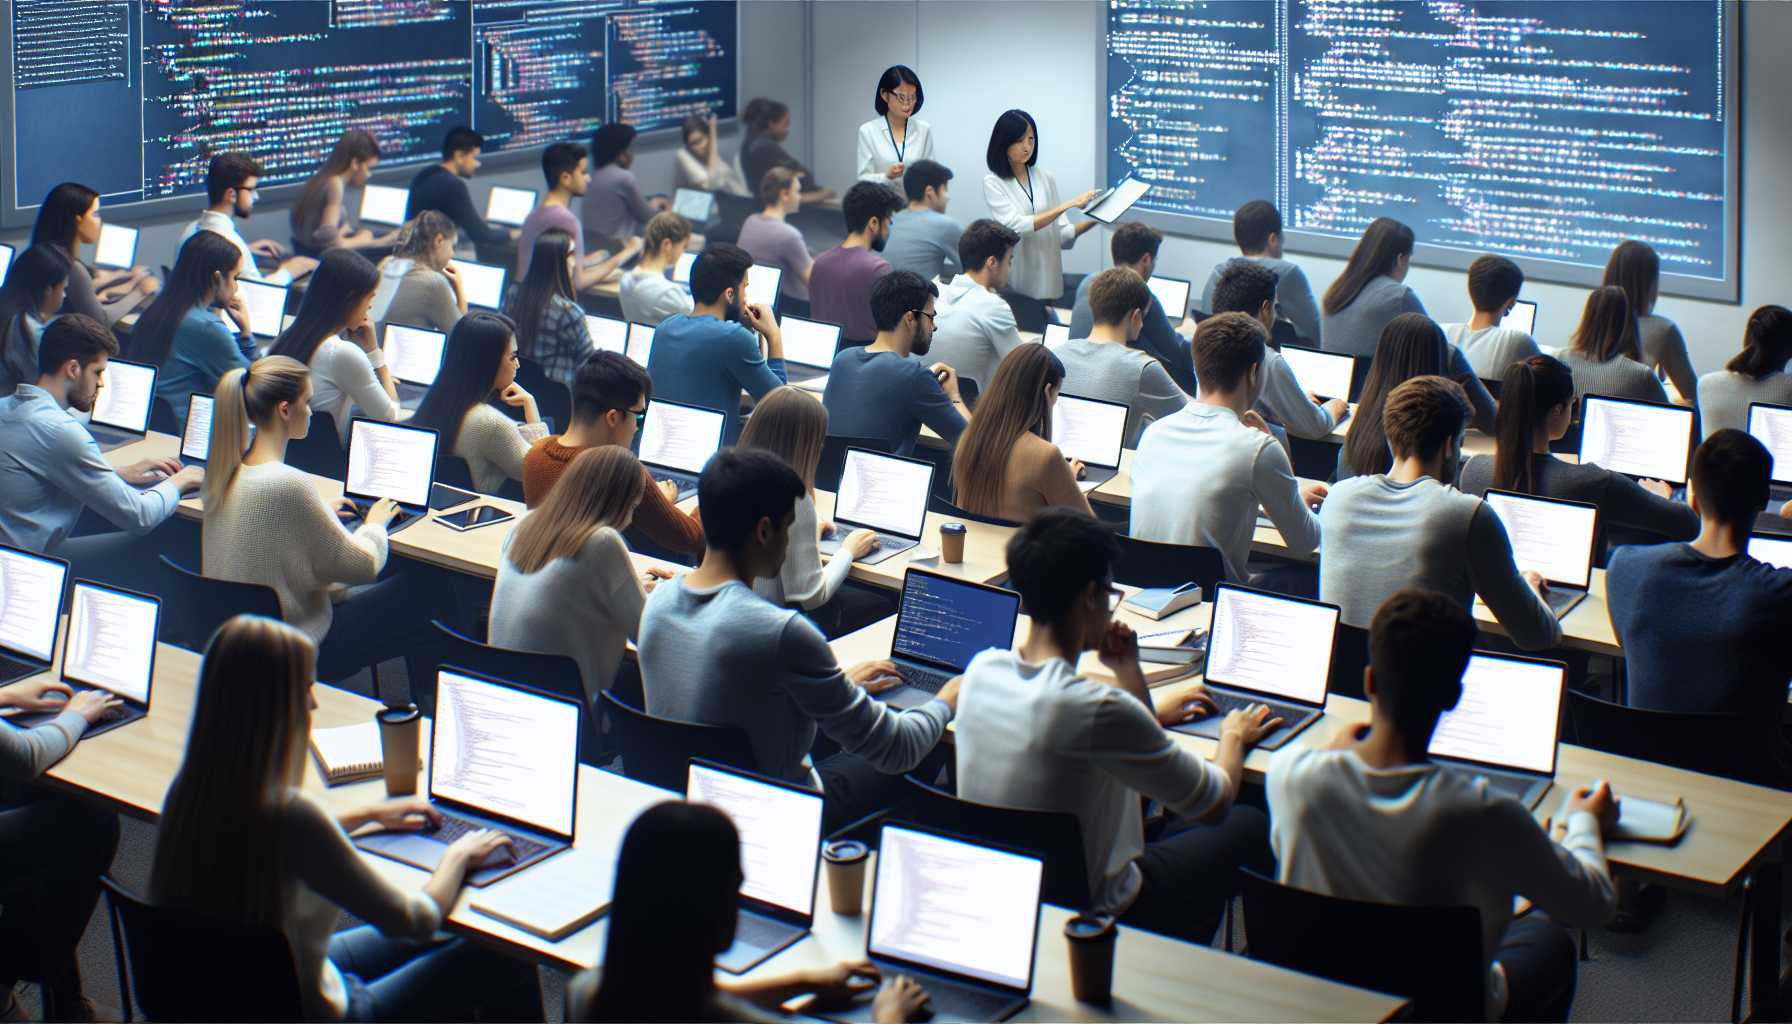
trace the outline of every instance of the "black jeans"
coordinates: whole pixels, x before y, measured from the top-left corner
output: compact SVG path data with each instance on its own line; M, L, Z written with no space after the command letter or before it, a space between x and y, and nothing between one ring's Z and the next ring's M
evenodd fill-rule
M1575 943L1567 930L1539 911L1510 922L1495 958L1502 965L1507 978L1508 998L1504 1020L1511 1022L1564 1022L1568 1020L1575 992L1579 956Z
M100 895L99 877L110 869L121 831L116 815L70 797L43 789L22 787L8 793L0 808L0 985L9 989L22 978L44 981L62 997L72 998L81 992L75 952Z
M824 792L824 834L831 834L866 817L902 805L911 789L902 774L887 774L857 755L841 751L815 761L816 771L822 780ZM951 754L950 748L935 747L912 772L916 777L932 781Z
M1208 825L1191 822L1175 822L1162 838L1148 844L1137 863L1143 877L1140 892L1131 907L1120 917L1123 923L1201 945L1211 944L1226 906L1237 888L1238 869L1246 866L1267 874L1273 871L1273 857L1269 845L1267 816L1256 807L1234 805L1224 820Z

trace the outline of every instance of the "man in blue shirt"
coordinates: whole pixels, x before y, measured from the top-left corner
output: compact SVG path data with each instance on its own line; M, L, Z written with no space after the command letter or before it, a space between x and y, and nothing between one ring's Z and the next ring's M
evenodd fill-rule
M954 176L949 169L932 160L920 160L907 168L903 176L903 187L908 200L907 208L895 214L883 255L893 270L911 270L928 280L953 277L960 272L958 245L964 228L945 213L949 202L949 182Z
M780 328L770 308L743 303L752 257L738 246L718 242L705 247L693 264L690 283L694 307L690 314L674 315L661 322L656 329L648 366L656 397L722 411L729 416L725 442L731 444L739 432L740 393L744 390L756 400L787 381Z
M1179 387L1192 398L1197 392L1191 342L1179 334L1154 294L1143 328L1133 346L1146 352L1159 360ZM1116 229L1109 245L1114 267L1127 267L1137 272L1142 279L1149 281L1155 269L1157 254L1162 241L1162 234L1143 223L1127 222ZM1069 332L1072 339L1088 337L1094 324L1089 301L1089 288L1095 275L1084 276L1075 296ZM1186 311L1178 311L1181 320Z
M869 346L841 348L832 365L823 399L829 414L829 434L880 440L898 454L911 455L923 423L952 446L972 416L960 397L956 370L944 363L927 364L921 359L930 351L934 325L937 287L913 272L895 271L878 279L872 287L870 306L878 334Z

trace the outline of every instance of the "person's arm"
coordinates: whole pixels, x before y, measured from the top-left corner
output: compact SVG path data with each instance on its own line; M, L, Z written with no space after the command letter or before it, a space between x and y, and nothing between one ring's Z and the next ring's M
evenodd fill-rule
M64 429L58 429L50 447L50 464L37 468L59 489L78 499L82 504L115 526L133 535L144 535L173 515L182 497L181 484L171 477L143 490L132 487L104 458L97 443L85 430L71 420Z
M1130 404L1143 423L1154 422L1183 409L1189 401L1187 394L1177 385L1163 365L1154 359L1147 359L1142 362L1140 371L1137 398Z
M757 400L774 389L787 383L788 379L780 340L773 346L774 337L764 334L768 347L774 354L769 356L761 350L759 340L761 336L739 338L735 343L736 349L727 368L730 375L740 387ZM775 332L776 326L773 321L771 328Z
M919 372L913 374L914 386L911 401L911 411L915 418L930 428L950 445L955 445L968 423L969 413L959 396L955 372L949 375L950 388L949 392L932 370L925 367L916 367Z
M1515 566L1508 534L1496 513L1482 501L1477 501L1477 508L1471 520L1468 539L1468 568L1475 593L1484 601L1515 644L1524 650L1538 650L1553 647L1561 641L1561 627L1553 611Z
M522 480L524 458L535 441L547 436L547 428L537 417L519 424L489 405L481 403L472 407L464 420L455 448L456 452L473 464L476 471L479 463L484 463L501 475L501 479L487 479L484 483L493 484L492 491L502 484L502 479ZM485 475L475 471L475 476Z
M1477 430L1492 435L1496 430L1497 403L1475 372L1460 348L1453 344L1448 346L1449 371L1451 375L1465 390L1473 408L1472 426Z
M1426 310L1416 291L1409 286L1405 286L1402 290L1402 306L1400 312L1404 313L1411 312L1428 315Z
M1676 324L1669 320L1662 343L1659 366L1683 398L1696 408L1697 390L1697 376L1692 366L1684 336Z
M644 225L658 212L642 195L637 178L631 173L627 175L621 193L621 198L632 216Z
M1071 209L1092 198L1093 193L1086 193L1039 213L1015 201L1002 179L993 174L986 174L984 178L985 199L993 219L1022 235L1049 228Z
M367 417L385 422L396 422L401 414L401 407L396 395L396 388L384 364L383 351L364 342L342 342L338 339L327 339L322 343L326 351L323 358L327 368L327 375L336 385ZM371 339L373 333L370 325L365 332L365 337ZM380 360L377 369L373 363L374 358Z
M388 519L377 519L371 515L350 532L307 480L303 492L293 495L300 508L293 532L293 541L287 548L293 557L303 562L313 576L328 583L352 585L375 582L384 568L389 557Z
M1600 823L1594 815L1581 808L1566 814L1566 835L1560 843L1554 842L1523 805L1514 800L1495 797L1489 802L1490 844L1485 847L1514 881L1516 890L1557 923L1570 927L1596 927L1608 921L1616 908L1616 889L1605 858Z
M339 823L308 797L293 794L285 810L282 832L284 858L307 887L332 904L347 911L377 928L384 935L421 941L433 935L453 905L468 864L465 852L451 850L423 890L405 891L389 881L359 854Z
M195 332L186 351L195 364L212 380L217 380L232 369L247 368L254 357L254 337L247 333L240 335L233 332L209 309L204 316L202 330Z
M1161 363L1177 386L1191 398L1197 395L1197 386L1190 343L1177 333L1157 297L1153 296L1150 311L1146 318L1139 340L1141 346Z
M957 243L963 232L963 227L953 220L948 219L938 222L938 237L934 240L941 254L942 277L949 279L963 272L958 256Z
M1138 793L1163 804L1167 810L1196 819L1223 813L1230 805L1238 787L1219 760L1235 757L1242 771L1243 744L1234 741L1237 751L1217 751L1215 761L1204 760L1178 745L1159 722L1147 699L1145 704L1121 688L1109 687L1101 694L1090 725L1091 759L1096 767Z
M624 624L629 641L638 641L639 625L646 596L643 583L626 546L615 532L597 531L587 543L592 551L590 584L599 595L599 603L610 611L615 620Z
M463 286L456 271L451 265L438 272L430 272L421 277L421 283L427 290L425 301L426 308L425 315L435 329L447 334L467 311L468 306Z
M991 304L977 315L984 332L995 354L992 366L998 366L1010 353L1023 344L1012 309L1006 301L998 301ZM979 381L980 385L988 383Z
M1299 337L1313 346L1318 346L1321 341L1321 314L1314 294L1303 270L1298 266L1290 266L1277 282L1276 303L1279 314L1293 324Z
M123 297L102 304L95 289L91 274L86 265L77 260L71 260L61 312L78 314L90 317L108 326L112 326L124 315L136 306L137 292L129 292Z
M698 519L681 511L643 468L646 491L633 519L633 526L655 543L674 551L689 555L701 555L705 548L703 531Z
M1069 462L1058 448L1048 442L1046 446L1048 456L1034 477L1034 483L1046 506L1066 506L1094 516L1086 494L1078 486Z
M861 125L857 135L857 176L858 180L876 183L883 183L887 181L887 175L878 168L878 156L876 151L875 136L868 131L870 125Z
M947 700L937 697L916 708L897 712L872 698L866 690L848 679L819 630L802 615L791 615L779 639L779 649L784 668L782 686L789 698L844 750L866 760L883 773L896 774L912 770L936 746L954 712Z
M1311 553L1318 547L1320 539L1320 520L1307 506L1285 450L1280 443L1269 441L1261 445L1253 465L1252 489L1263 508L1282 536L1290 555L1298 557Z
M638 237L631 237L625 241L621 248L614 254L596 263L584 264L583 249L579 258L581 264L577 278L577 290L584 291L594 287L609 277L619 269L622 263L640 251L642 247L642 240Z
M1691 540L1700 532L1700 518L1688 504L1654 493L1629 477L1615 472L1600 470L1604 476L1604 487L1597 504L1607 526L1620 526L1649 532L1669 541Z
M74 708L67 708L48 721L28 729L0 728L0 778L14 783L21 783L36 779L71 751L87 729L88 719ZM14 684L0 690L0 706L9 706L30 687L26 684Z
M495 244L509 241L510 233L507 228L488 223L473 202L467 184L456 177L449 175L453 179L443 191L442 202L443 212L460 227L463 237L475 243Z
M1265 380L1260 402L1272 412L1292 436L1312 440L1319 440L1328 436L1336 424L1330 412L1322 406L1314 403L1302 389L1285 360L1277 357L1265 359Z

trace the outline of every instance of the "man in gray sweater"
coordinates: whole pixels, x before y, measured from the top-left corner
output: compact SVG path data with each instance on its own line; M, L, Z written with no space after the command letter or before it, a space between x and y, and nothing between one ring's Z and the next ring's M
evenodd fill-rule
M826 797L825 825L830 832L890 804L900 794L901 774L917 767L936 745L955 712L960 681L955 677L928 703L899 713L870 696L901 684L895 665L883 659L841 669L821 631L799 612L775 605L754 593L752 581L777 576L784 561L797 500L806 492L800 477L775 455L757 450L725 449L710 460L698 482L707 546L700 567L680 579L657 586L646 602L639 632L639 656L647 713L660 717L739 728L749 735L758 772L821 789ZM819 728L843 750L813 767L806 758Z
M1319 346L1321 339L1321 314L1311 286L1299 265L1282 258L1282 218L1275 206L1266 200L1253 200L1236 209L1233 223L1234 237L1242 255L1216 264L1203 289L1201 308L1210 313L1223 312L1215 307L1215 291L1228 268L1244 262L1269 269L1276 277L1275 306L1281 317L1292 323L1304 345Z

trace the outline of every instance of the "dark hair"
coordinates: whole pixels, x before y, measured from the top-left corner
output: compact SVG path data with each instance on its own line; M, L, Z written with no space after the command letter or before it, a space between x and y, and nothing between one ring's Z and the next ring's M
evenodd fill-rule
M782 166L774 166L768 169L758 185L758 197L762 206L767 206L790 190L791 186L799 180L798 172L790 168Z
M1269 235L1283 231L1282 218L1277 208L1269 201L1259 199L1249 201L1236 210L1233 219L1233 233L1235 242L1244 254L1260 253L1267 249Z
M877 182L859 181L850 187L842 201L845 229L850 235L864 230L874 218L888 219L906 206L904 199L888 186Z
M1651 314L1658 296L1660 261L1654 249L1646 243L1638 240L1625 240L1613 249L1605 268L1602 285L1620 287L1629 299L1633 313L1639 317Z
M1399 257L1412 254L1415 238L1412 229L1401 222L1388 217L1380 217L1371 222L1350 255L1344 270L1326 291L1323 302L1324 313L1335 314L1350 306L1369 282L1380 276L1390 275Z
M911 202L919 202L925 198L925 193L928 188L941 189L954 177L953 172L942 164L929 159L923 159L906 166L903 178L903 188L907 199Z
M1137 272L1126 266L1117 266L1101 272L1090 282L1088 294L1089 307L1093 324L1116 325L1122 323L1133 311L1149 312L1154 297L1144 280Z
M571 389L573 421L585 425L598 419L611 410L627 411L637 399L652 400L652 382L646 371L621 353L599 350L587 357L577 368Z
M1470 265L1467 276L1468 293L1477 312L1497 312L1507 302L1516 298L1520 292L1524 281L1523 271L1515 262L1503 256L1487 254L1475 259Z
M1007 147L1023 139L1029 129L1035 136L1035 145L1033 153L1026 164L1030 168L1036 164L1039 148L1039 139L1036 123L1030 114L1021 109L1009 109L999 116L993 126L986 154L986 164L990 172L1003 179L1013 179L1014 174L1007 155Z
M1017 232L992 219L980 218L970 223L961 234L958 243L958 256L962 269L967 273L982 271L990 258L999 261L1018 244L1020 237Z
M687 141L690 134L699 133L707 137L708 133L708 116L704 114L693 113L685 117L681 123L680 136L681 141Z
M574 250L575 243L571 235L560 229L550 229L538 235L531 250L528 273L511 288L506 311L516 324L518 354L524 358L537 359L538 343L544 325L553 309L556 296L576 305L576 293L566 259Z
M204 301L216 274L228 275L243 263L243 255L233 242L214 232L201 230L192 235L181 246L174 266L164 286L141 315L131 333L131 358L163 367L170 353L175 334L188 314Z
M1234 258L1223 266L1213 291L1210 313L1236 312L1256 317L1265 302L1274 303L1279 280L1274 271L1251 259Z
M888 114L888 106L882 95L885 91L894 92L903 84L914 86L916 99L910 111L911 116L919 112L924 104L924 92L918 77L912 69L905 65L898 64L887 68L880 77L874 97L874 111L881 116Z
M602 168L613 162L631 146L638 133L633 126L619 122L609 122L600 126L594 133L590 148L592 169Z
M777 121L789 113L789 107L781 101L761 97L750 100L741 112L740 117L746 128L746 139L762 133L770 124Z
M1028 617L1049 624L1059 624L1089 584L1109 581L1120 550L1114 531L1082 511L1063 507L1051 507L1040 510L1010 538L1004 551L1011 587L1020 594Z
M574 143L562 142L548 145L542 153L541 164L547 187L551 190L557 187L561 176L575 171L579 163L589 157L584 148Z
M377 289L380 274L376 267L358 252L340 248L326 251L320 259L292 324L278 336L267 354L288 356L307 366L323 341L345 329L351 308Z
M1625 357L1641 362L1637 321L1625 291L1615 286L1604 286L1592 290L1588 295L1580 322L1570 339L1569 349L1596 362L1603 363L1618 357Z
M1792 356L1792 311L1780 305L1765 305L1756 309L1751 315L1745 328L1743 349L1725 364L1727 370L1758 380L1772 373L1783 372Z
M94 205L99 198L99 193L84 185L73 182L63 182L53 187L45 198L34 223L31 245L52 245L62 247L72 259L77 257L76 224Z
M28 313L35 316L40 312L42 300L49 290L68 279L71 259L60 250L41 245L34 245L27 248L13 260L0 287L0 340L7 340L10 329L15 326L18 318ZM29 349L18 365L30 365ZM15 335L22 343L26 337L21 331Z
M874 282L871 289L870 302L874 323L878 331L896 330L906 315L923 310L929 298L939 295L937 286L913 272L897 270L885 275Z
M485 141L482 134L464 125L458 125L448 131L444 138L441 149L441 155L444 160L451 159L463 152L482 149Z
M1196 376L1205 391L1209 386L1215 391L1230 392L1241 386L1250 369L1261 365L1265 358L1268 336L1264 326L1253 316L1239 311L1210 316L1198 325L1192 345Z
M973 513L1000 517L1011 450L1021 435L1030 432L1049 441L1052 431L1052 409L1046 390L1061 389L1067 371L1059 358L1044 345L1018 345L1001 360L978 400L978 415L973 417L954 448L951 469L958 505Z
M1382 602L1371 621L1369 643L1375 694L1373 704L1388 715L1417 753L1427 747L1439 716L1456 706L1462 693L1461 679L1471 656L1477 630L1472 616L1458 601L1434 591L1413 588L1397 591Z
M807 493L807 488L798 473L776 455L761 449L726 448L714 455L704 467L699 480L699 506L705 509L703 525L707 546L731 554L739 551L747 544L760 520L768 519L775 525L781 525L793 514L796 501Z
M448 335L439 373L409 422L415 426L433 428L440 434L439 451L452 452L467 414L474 406L489 400L500 363L515 337L515 323L505 315L476 309L460 318Z
M1117 227L1110 241L1110 252L1115 265L1133 267L1148 256L1155 256L1159 251L1163 237L1161 233L1148 225L1138 222L1126 222Z
M329 195L328 185L329 179L346 172L354 162L380 159L381 151L377 141L373 135L363 129L348 129L339 137L330 154L319 168L303 185L290 212L291 224L314 223L320 220Z
M213 155L209 163L206 178L208 205L214 205L222 201L225 191L234 188L240 189L249 178L259 178L263 173L263 166L248 154L234 151Z
M1492 487L1535 494L1539 484L1533 469L1533 451L1537 435L1552 410L1575 399L1572 371L1558 359L1548 355L1538 355L1511 363L1504 375L1496 418L1497 443Z
M1353 422L1342 446L1342 466L1357 475L1368 475L1385 472L1393 465L1383 424L1386 399L1399 385L1416 376L1444 374L1448 367L1447 338L1435 322L1423 314L1407 313L1394 318L1382 331Z
M115 356L119 351L118 341L110 330L98 321L80 314L66 314L55 319L44 329L40 342L37 365L40 376L47 376L57 371L70 360L76 360L83 369L102 355Z
M1383 423L1389 446L1397 455L1428 458L1440 451L1445 442L1460 437L1472 414L1472 408L1461 385L1449 378L1437 375L1423 375L1406 380L1389 394L1383 410Z
M694 302L707 305L717 302L727 289L738 289L753 264L752 256L737 245L720 242L711 242L704 247L693 263L690 276L690 289Z
M1759 440L1742 430L1727 428L1714 431L1694 451L1691 462L1690 486L1703 514L1747 533L1760 510L1769 501L1773 457Z

